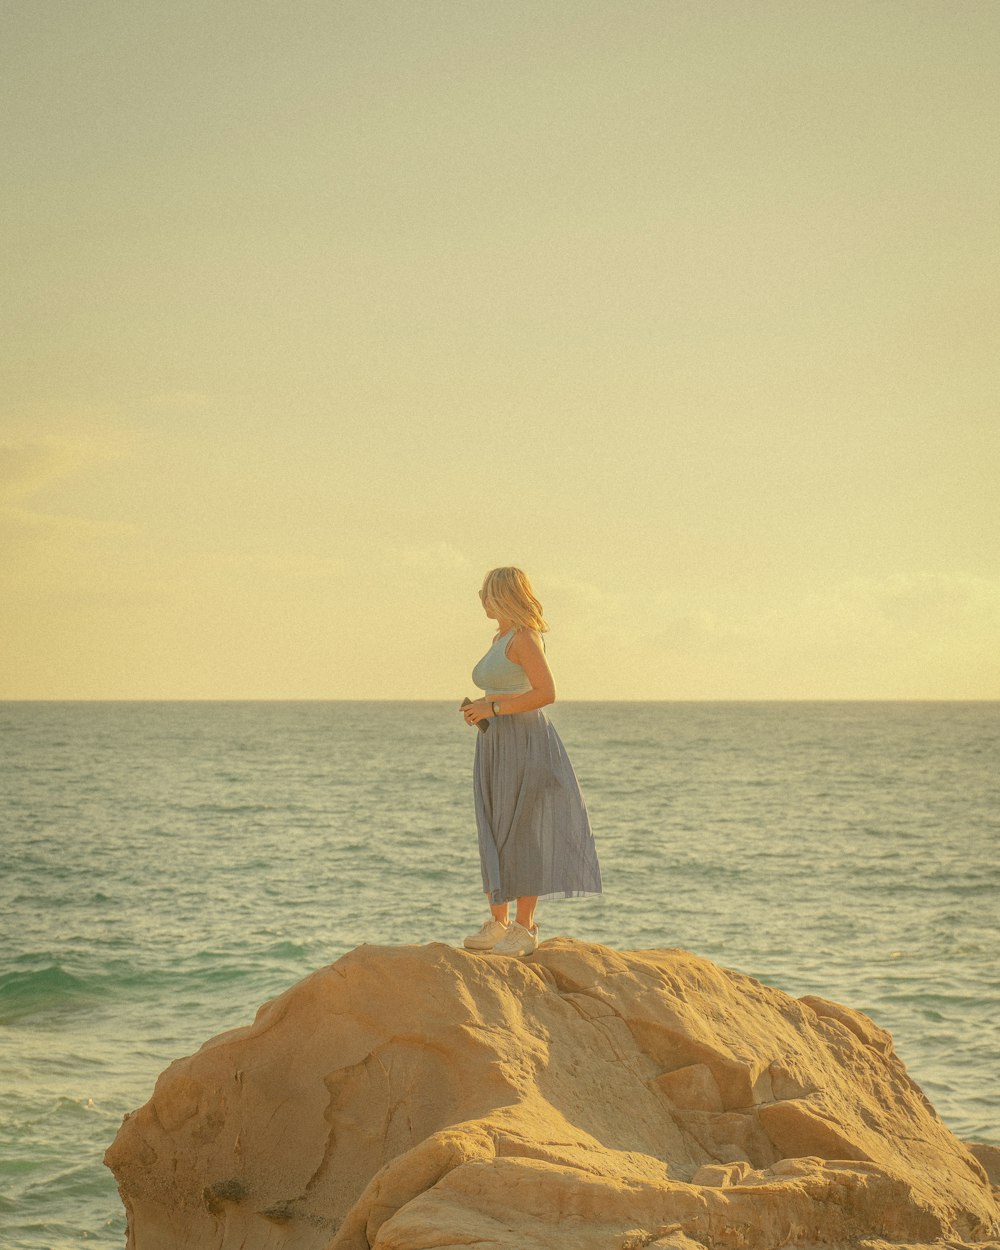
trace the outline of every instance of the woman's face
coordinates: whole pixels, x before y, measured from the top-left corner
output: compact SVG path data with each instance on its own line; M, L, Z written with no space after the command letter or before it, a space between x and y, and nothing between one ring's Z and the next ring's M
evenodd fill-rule
M494 606L482 588L479 594L485 614L489 619L496 619Z

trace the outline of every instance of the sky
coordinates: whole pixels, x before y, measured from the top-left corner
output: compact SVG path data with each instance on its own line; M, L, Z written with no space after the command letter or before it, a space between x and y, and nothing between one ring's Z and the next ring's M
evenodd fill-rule
M552 629L546 641L560 699L1000 699L1000 283L999 5L993 0L755 0L304 0L294 3L182 0L7 0L0 43L0 198L6 237L0 406L0 699L449 699L474 694L469 671L493 638L476 594L488 568L517 563L529 573Z

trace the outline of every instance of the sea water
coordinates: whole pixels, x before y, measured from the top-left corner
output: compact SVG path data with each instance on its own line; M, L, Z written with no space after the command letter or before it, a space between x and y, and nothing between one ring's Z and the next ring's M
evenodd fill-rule
M360 943L458 943L485 918L472 809L473 734L451 703L0 703L0 1246L16 1250L123 1245L125 1222L112 1177L100 1162L124 1115L148 1099L158 1072L217 1032L250 1022L259 1004ZM605 896L544 904L537 913L542 938L561 935L627 948L683 947L797 995L818 994L860 1009L894 1034L897 1051L947 1124L962 1138L1000 1144L1000 868L1000 703L561 703L550 709L584 790L602 862Z

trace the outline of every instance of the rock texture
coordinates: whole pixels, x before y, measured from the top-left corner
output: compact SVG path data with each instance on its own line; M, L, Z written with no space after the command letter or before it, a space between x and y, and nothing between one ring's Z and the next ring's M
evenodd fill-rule
M107 1156L129 1214L129 1247L142 1250L627 1250L767 1250L784 1246L999 1245L1000 1210L984 1166L995 1166L996 1150L978 1146L979 1159L944 1127L893 1051L891 1037L857 1011L814 997L799 1000L680 950L626 952L556 938L525 960L474 955L442 945L359 948L262 1007L252 1025L222 1034L164 1071L148 1104L126 1118Z

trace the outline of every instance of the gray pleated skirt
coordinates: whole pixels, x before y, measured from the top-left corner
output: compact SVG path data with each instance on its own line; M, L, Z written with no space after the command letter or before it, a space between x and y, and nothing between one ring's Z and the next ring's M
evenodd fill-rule
M587 810L573 769L561 739L542 709L490 719L487 733L477 733L473 775L475 805L483 885L491 903L502 903L519 897L537 895L539 899L575 897L602 893L601 873Z

